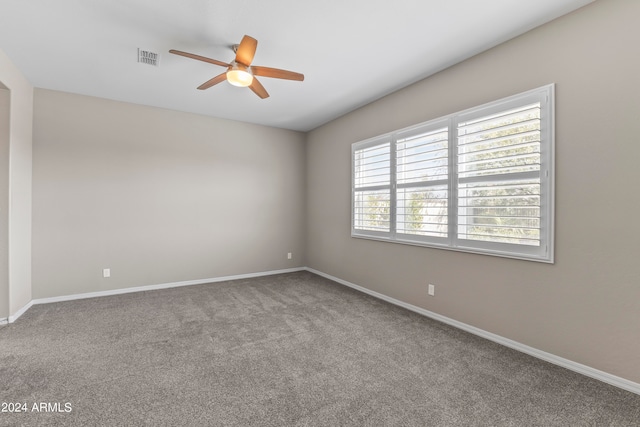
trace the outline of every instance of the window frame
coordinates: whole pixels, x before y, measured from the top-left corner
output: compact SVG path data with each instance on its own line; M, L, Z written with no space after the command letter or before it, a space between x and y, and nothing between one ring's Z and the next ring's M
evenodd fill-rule
M549 263L554 263L555 181L555 84L550 84L541 87L391 132L351 144L351 237L427 247ZM458 189L460 182L458 175L458 127L460 123L531 104L540 102L540 168L539 172L540 188L540 246L462 239L458 237L459 209ZM398 207L396 198L398 193L398 176L396 156L398 150L397 141L402 138L442 128L448 129L447 206L447 237L440 237L398 233L397 228ZM355 228L356 204L356 193L363 191L362 187L356 188L356 151L389 143L389 178L390 206L389 231L371 231ZM487 181L500 180L491 174Z

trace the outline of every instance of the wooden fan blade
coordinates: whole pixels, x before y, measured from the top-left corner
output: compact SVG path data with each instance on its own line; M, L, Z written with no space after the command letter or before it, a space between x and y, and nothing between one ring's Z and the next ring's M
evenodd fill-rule
M256 66L252 66L251 69L253 74L259 76L274 78L291 80L302 81L304 80L304 75L299 73L294 72L280 69L266 67Z
M253 60L257 46L257 40L247 35L245 35L237 49L235 61L248 67Z
M223 73L209 80L198 87L197 89L202 90L208 89L209 88L221 82L226 80L226 72Z
M225 67L229 67L231 65L229 64L224 62L209 58L198 55L185 52L177 50L172 49L168 52L178 55L193 59L199 60L205 62Z
M252 84L249 87L253 92L261 98L264 99L270 96L269 95L269 94L259 81L254 76Z

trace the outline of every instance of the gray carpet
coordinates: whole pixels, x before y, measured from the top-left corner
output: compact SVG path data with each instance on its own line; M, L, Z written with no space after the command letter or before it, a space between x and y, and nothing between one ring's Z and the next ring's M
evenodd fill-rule
M616 388L547 363L365 295L307 272L301 272L236 281L34 306L16 322L0 328L0 401L27 403L27 413L0 413L0 425L155 426L631 426L640 425L640 396ZM35 412L32 407L43 402L56 412Z

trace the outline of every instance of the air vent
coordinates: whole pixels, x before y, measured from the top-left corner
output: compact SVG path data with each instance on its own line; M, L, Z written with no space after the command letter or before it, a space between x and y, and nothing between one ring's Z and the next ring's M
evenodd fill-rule
M138 48L138 62L155 66L159 66L159 54L151 51Z

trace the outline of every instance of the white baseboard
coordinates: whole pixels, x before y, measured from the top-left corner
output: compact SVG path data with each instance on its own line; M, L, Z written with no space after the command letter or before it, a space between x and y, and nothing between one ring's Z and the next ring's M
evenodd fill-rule
M581 374L601 381L617 387L640 395L640 384L628 380L552 354L526 345L441 315L413 305L404 302L330 275L311 268L306 268L306 270L313 273L372 296L385 301L449 325L521 352Z
M16 312L15 314L11 315L7 318L7 322L9 323L13 323L14 322L21 316L32 306L34 302L32 300L23 307Z
M8 318L0 318L0 325L3 325L8 324Z
M237 275L177 282L126 288L122 288L113 290L92 292L60 296L35 299L31 301L14 315L8 318L8 323L12 323L28 310L33 304L44 304L107 296L146 291L163 289L212 283L250 278L302 271L306 269L305 267L267 271Z

